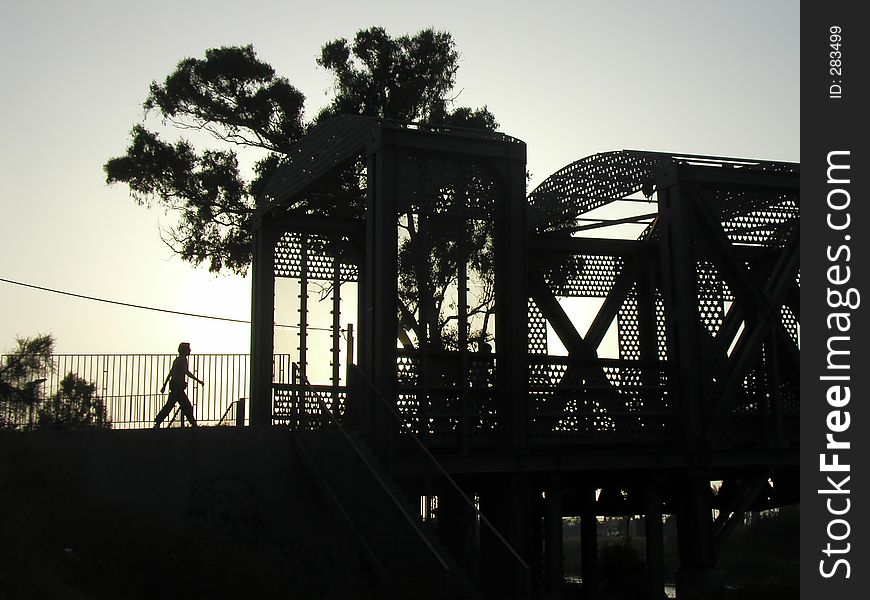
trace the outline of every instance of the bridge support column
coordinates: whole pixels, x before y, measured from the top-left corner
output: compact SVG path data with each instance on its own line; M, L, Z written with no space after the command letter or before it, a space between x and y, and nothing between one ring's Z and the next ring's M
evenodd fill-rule
M649 484L644 492L645 515L646 555L647 583L647 600L661 600L664 595L664 530L662 520L662 496L661 489L658 483L653 482Z
M273 373L275 286L274 268L275 246L280 236L271 221L265 221L260 229L254 235L254 258L252 266L252 314L250 398L250 425L272 425L272 395Z
M529 492L522 475L510 474L494 478L481 495L481 509L486 517L528 565L531 516ZM531 574L487 527L482 526L480 531L481 583L486 599L518 600L531 598Z
M364 424L361 431L380 459L388 464L391 459L397 425L384 401L394 406L397 398L396 383L396 344L398 299L397 284L398 225L396 208L397 196L397 172L399 157L394 131L382 130L376 151L368 156L368 185L365 242L365 277L363 281L362 305L358 307L360 322L360 366L374 387L366 389L364 400L370 405L367 411L372 419Z
M454 488L449 487L438 492L438 528L440 541L445 545L453 558L470 577L474 578L476 574L476 563L478 556L478 536L475 524L475 514L466 502Z
M552 484L546 492L545 519L546 588L550 600L561 600L563 585L563 534L562 527L563 495L562 488Z
M598 548L597 544L598 524L595 508L596 502L594 487L584 491L581 507L581 571L583 600L596 600L598 588Z
M725 590L721 572L716 569L712 511L712 494L708 477L690 474L682 486L682 500L677 517L680 562L681 566L676 575L677 595L680 600L714 600L722 598Z

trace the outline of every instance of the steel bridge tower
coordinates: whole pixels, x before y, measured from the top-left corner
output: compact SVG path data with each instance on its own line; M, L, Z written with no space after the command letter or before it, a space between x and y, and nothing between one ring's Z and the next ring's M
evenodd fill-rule
M273 178L249 227L254 234L251 419L253 425L287 424L299 434L299 447L338 513L360 531L360 541L384 577L392 577L383 542L372 542L351 506L369 478L412 499L414 518L430 524L415 529L417 540L453 578L454 597L561 597L562 516L581 516L584 596L596 597L597 518L605 514L646 516L646 593L658 600L664 587L662 515L676 514L679 534L678 595L683 600L714 598L723 589L716 556L745 511L797 502L799 438L799 168L797 164L627 150L596 155L568 165L526 194L525 143L502 134L390 122L358 117L338 117L313 128ZM275 364L276 344L292 340L293 365ZM329 462L350 447L356 468ZM297 316L290 333L276 325L278 314ZM429 529L436 529L441 541L429 542ZM456 586L463 577L477 585Z

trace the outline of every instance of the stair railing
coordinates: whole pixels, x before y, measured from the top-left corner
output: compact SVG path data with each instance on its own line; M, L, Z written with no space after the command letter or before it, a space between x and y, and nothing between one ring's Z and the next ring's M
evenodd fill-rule
M409 436L436 469L452 487L463 501L473 512L479 520L493 535L519 565L522 576L522 584L526 593L524 597L529 597L531 580L529 566L492 523L485 516L433 454L412 430L412 424L406 422L396 408L391 404L358 366L352 364L347 367L355 371L384 406L389 414L396 420L400 427L401 432Z
M404 503L397 497L378 471L358 445L341 424L339 420L318 391L313 389L310 383L306 380L302 384L317 400L323 413L340 433L343 438L350 446L356 455L365 465L367 469L413 529L418 537L424 542L428 550L437 561L444 572L450 572L451 568L449 564L434 545L421 527L416 518L408 512Z
M228 403L226 408L224 412L218 421L217 426L221 426L224 422L232 409L236 407L238 415L239 407L244 403L244 399L240 398L239 400L232 400ZM236 425L238 425L238 417L236 419Z

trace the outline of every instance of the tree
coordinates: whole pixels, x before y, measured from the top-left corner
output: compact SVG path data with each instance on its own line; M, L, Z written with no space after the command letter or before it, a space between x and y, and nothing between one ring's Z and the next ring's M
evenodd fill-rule
M111 422L107 415L105 403L96 393L96 385L70 372L61 380L59 388L55 394L43 403L38 412L37 427L47 429L61 429L89 427L111 428Z
M171 144L143 125L135 125L126 155L110 159L104 166L108 184L126 183L135 201L148 206L158 205L178 215L177 226L166 231L164 239L183 259L195 264L207 263L211 271L245 272L251 261L251 240L244 226L271 176L287 159L290 148L311 126L338 114L355 114L396 120L492 130L498 125L487 108L454 107L453 91L459 59L451 34L427 29L412 36L391 37L380 27L359 30L352 42L341 38L323 45L316 63L333 74L334 99L310 121L303 119L304 95L266 63L258 59L252 46L207 49L204 59L185 58L162 83L152 82L144 106L146 112L157 111L164 122L178 129L208 132L222 147L198 151L185 137ZM431 330L430 340L438 347L456 347L455 325L443 309L456 278L457 244L433 238L435 222L429 224L427 235L420 235L419 217L408 213L399 225L405 232L399 256L400 321L406 331ZM359 162L332 176L324 193L298 200L290 212L342 216L362 216L365 197L364 165ZM471 259L485 297L476 300L473 314L480 316L477 337L482 340L493 308L490 246L485 241L486 231L471 232L472 241L481 241ZM260 156L248 181L243 177L238 153L253 148ZM415 299L425 296L433 305L430 310L420 311ZM433 323L416 323L423 312L429 315ZM419 293L424 280L427 294Z
M291 146L313 125L335 114L356 114L407 121L493 129L498 125L488 109L451 108L459 56L449 33L426 29L414 35L392 38L380 27L358 31L352 43L340 38L323 45L317 64L334 74L334 98L310 123L303 120L304 95L266 63L258 59L252 46L207 49L204 59L185 58L162 83L152 82L144 107L146 112L157 111L164 122L181 130L207 131L223 147L199 150L185 137L171 144L143 125L133 126L131 143L124 155L109 160L104 166L107 184L126 183L135 201L148 206L158 205L178 215L177 225L165 232L165 240L183 259L195 264L207 263L211 271L245 272L251 261L251 243L243 224L252 213L267 181L285 159ZM361 207L352 193L336 195L346 199L346 206L318 206L315 201L304 201L293 210L326 214L358 211ZM240 170L239 152L244 148L255 149L260 156L253 168L253 176L247 181ZM351 173L337 179L335 186L359 193L360 178Z
M29 338L16 338L16 348L4 356L0 369L0 428L16 429L41 428L76 428L86 426L111 427L104 402L96 394L96 386L71 372L60 383L59 389L48 399L44 398L43 384L54 369L52 358L54 350L54 338L50 333Z
M344 40L337 40L324 46L317 63L332 71L336 81L336 96L332 104L319 114L318 121L336 114L360 114L403 121L416 121L458 127L494 130L499 126L488 109L449 108L458 64L458 57L449 33L424 30L412 38L406 36L393 40L380 28L358 32L352 47ZM455 221L449 223L436 217L417 214L410 210L399 219L400 237L398 251L399 322L406 345L410 340L404 332L414 332L419 341L424 331L429 344L435 347L455 349L459 346L455 309L459 262L467 260L482 293L472 300L469 318L480 317L470 338L485 341L489 320L494 310L494 286L490 227L486 224L469 225L469 231L456 232ZM457 189L453 181L440 190L442 195L454 197L486 191L479 189ZM357 182L361 181L362 165L358 165ZM466 239L458 244L457 234ZM487 185L476 181L478 187Z
M16 428L25 424L29 424L41 400L41 385L45 380L43 376L50 371L54 344L54 340L50 333L29 338L16 338L16 348L4 356L0 369L0 428Z

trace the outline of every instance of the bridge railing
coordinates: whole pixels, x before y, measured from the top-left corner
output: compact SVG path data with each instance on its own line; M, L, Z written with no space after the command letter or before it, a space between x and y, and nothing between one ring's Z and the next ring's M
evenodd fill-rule
M595 365L585 365L563 356L531 355L529 368L529 434L533 445L596 442L667 442L676 432L677 407L663 363L600 359ZM499 423L494 384L495 355L469 355L467 381L447 377L460 366L441 356L428 357L442 375L431 381L420 377L420 357L404 350L397 365L398 393L396 408L418 436L434 447L466 441L470 447L492 445ZM176 354L56 354L41 372L31 374L34 397L44 403L58 393L63 380L70 372L95 386L95 394L106 406L106 416L114 429L150 428L169 394L159 392ZM190 381L187 391L200 425L247 425L250 367L249 354L193 354L189 360L191 371L206 382L204 387ZM334 414L343 416L348 392L346 386L304 385L294 378L292 356L279 353L273 360L273 422L299 429L317 429L321 413L318 398L325 398ZM799 412L797 394L785 390L779 411L747 400L736 408L729 436L735 440L763 436L768 429L777 429L787 439L795 438ZM29 429L36 425L41 403L0 397L0 425ZM186 424L176 409L164 423L164 427L178 427ZM22 389L29 383L23 380L15 385Z
M166 379L176 354L55 354L39 372L31 374L30 386L36 386L35 402L17 401L13 397L0 402L0 417L3 423L23 429L33 428L37 423L41 406L60 392L63 379L71 373L95 386L95 394L105 405L108 420L115 429L149 428L153 426L155 417L168 399L168 391L161 393L160 389ZM199 424L213 426L247 424L247 398L249 394L250 360L248 354L192 354L189 359L189 369L204 381L204 386L188 381L187 393ZM187 425L176 409L164 423L163 427L177 427ZM289 356L275 355L276 373L280 372L283 364L289 364ZM16 387L25 387L29 382L17 382ZM0 356L4 364L6 357Z
M675 435L674 424L677 414L672 387L664 362L612 359L580 360L566 356L530 354L528 379L530 443L537 445L593 442L632 443L666 443ZM432 446L457 443L464 447L487 447L495 443L500 419L496 375L498 355L490 353L469 353L463 356L456 352L432 351L425 353L404 349L398 351L396 408L418 436Z
M638 443L667 442L674 434L674 421L678 414L673 402L673 394L664 363L608 359L598 359L593 362L585 362L563 356L534 355L530 363L529 391L530 395L530 435L534 444L563 443L570 440L600 442L634 441Z

